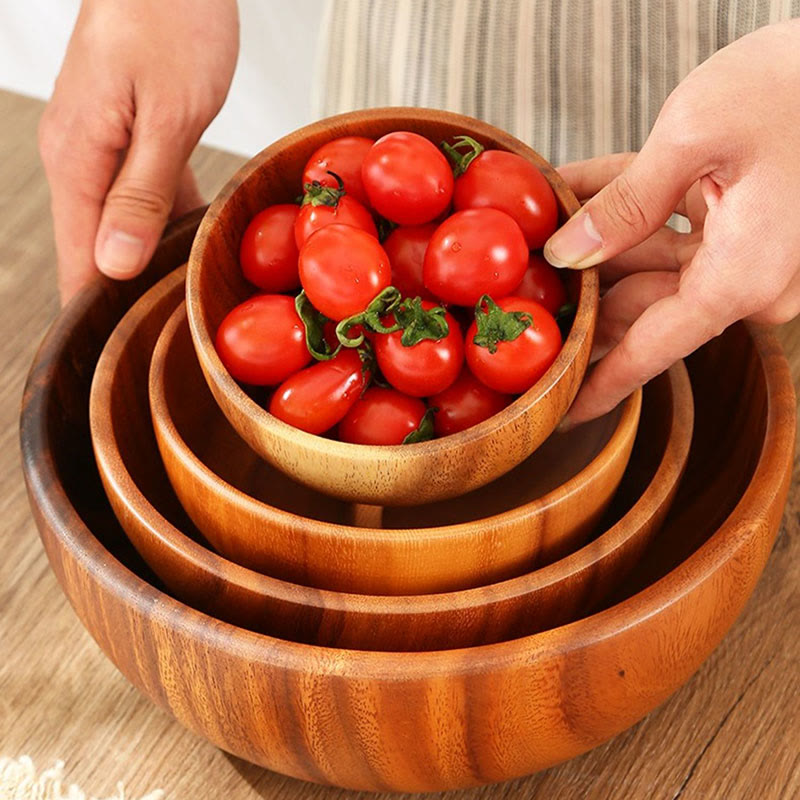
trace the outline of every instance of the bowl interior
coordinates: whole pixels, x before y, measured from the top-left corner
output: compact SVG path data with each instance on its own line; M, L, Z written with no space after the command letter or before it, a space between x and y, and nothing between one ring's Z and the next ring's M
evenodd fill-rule
M241 439L217 405L205 381L193 348L188 323L185 319L178 328L165 357L164 374L164 392L166 408L179 435L195 456L226 483L268 505L306 517L349 525L354 517L351 504L326 495L293 480L259 456ZM601 418L564 434L555 433L523 463L499 479L456 499L406 507L388 507L384 509L382 526L386 528L420 528L456 524L484 518L516 508L543 496L571 479L592 462L609 442L620 421L623 405ZM148 466L144 463L139 471L147 479Z

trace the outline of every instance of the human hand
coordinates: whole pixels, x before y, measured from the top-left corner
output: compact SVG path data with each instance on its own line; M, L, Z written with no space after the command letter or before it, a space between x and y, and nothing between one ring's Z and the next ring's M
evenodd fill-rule
M84 0L51 100L38 128L40 151L50 186L62 304L78 291L98 270L113 278L125 279L137 276L150 259L168 218L203 204L187 160L204 130L220 109L230 86L238 50L238 13L235 0L136 0Z
M581 389L564 423L567 427L597 417L617 405L629 393L742 318L769 323L788 321L800 312L800 86L800 20L762 28L719 51L691 73L668 98L639 154L619 154L566 165L559 171L586 205L545 244L544 256L556 266L582 268L600 264L603 281L614 285L602 298L593 358L600 358ZM692 233L682 234L663 226L674 210L690 219Z

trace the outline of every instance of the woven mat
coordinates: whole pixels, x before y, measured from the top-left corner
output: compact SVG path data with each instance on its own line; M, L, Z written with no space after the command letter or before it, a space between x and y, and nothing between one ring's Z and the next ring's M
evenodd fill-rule
M59 761L51 768L38 774L30 758L24 756L18 759L0 757L0 800L97 800L97 798L89 797L76 785L65 785L63 778L64 763ZM105 800L134 800L126 797L123 785L119 783L116 794ZM162 800L164 793L158 790L145 795L141 800Z

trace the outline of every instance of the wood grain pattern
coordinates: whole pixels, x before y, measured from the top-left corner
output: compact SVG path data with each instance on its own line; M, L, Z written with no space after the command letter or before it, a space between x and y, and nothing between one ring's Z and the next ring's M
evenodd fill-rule
M363 649L422 650L463 647L521 636L574 619L599 602L630 568L665 515L687 458L691 436L692 400L686 370L680 365L648 388L649 400L632 469L608 518L617 522L580 551L550 566L515 579L473 591L413 597L368 596L314 590L260 575L223 559L204 547L202 537L185 518L158 462L145 387L150 355L161 327L179 301L183 274L180 269L160 282L121 320L105 347L94 376L90 405L92 437L100 473L116 514L140 553L178 598L223 620L282 638L316 644ZM202 413L202 406L215 410L200 373L188 379L186 365L193 357L184 314L169 322L159 343L166 351L153 359L153 374L172 375L176 386L192 398L193 413L186 416L206 454L230 460L239 476L286 498L286 492L295 492L295 503L315 501L309 489L294 486L240 444L230 429L220 429L221 413ZM600 449L619 419L619 414L594 426L596 439L576 431L560 438L559 448L587 461ZM177 328L183 328L183 345L175 348ZM155 392L154 408L165 403ZM264 527L273 536L281 533Z
M361 594L394 595L448 592L482 586L516 576L564 556L583 543L609 503L623 475L634 442L641 404L641 392L634 393L619 411L573 435L556 436L508 475L455 501L404 509L401 514L385 508L382 528L352 527L348 505L290 480L248 448L229 425L206 386L194 352L183 307L168 322L153 355L150 377L150 403L157 440L169 478L181 503L204 536L221 553L236 562L262 573L307 586ZM118 423L122 428L129 423L123 414ZM133 386L143 378L128 378Z
M80 624L49 567L27 504L16 442L21 389L40 337L57 308L53 249L46 187L35 151L35 130L42 103L0 91L0 269L0 368L0 533L4 557L0 561L0 752L12 755L28 752L39 766L64 758L68 777L99 797L113 796L117 780L124 780L130 795L137 798L158 785L166 790L166 800L261 800L413 800L408 794L366 794L304 783L233 758L186 729L122 678ZM587 754L521 780L430 796L439 800L482 800L576 798L583 800L743 800L786 800L800 795L800 771L796 744L800 736L800 640L792 634L800 625L800 494L797 490L800 462L796 462L793 482L783 526L762 577L744 611L727 636L688 683L636 726ZM204 190L212 196L243 158L203 149L193 160ZM800 381L800 319L778 329L796 384ZM711 453L731 437L723 414L701 407L697 426L706 431L717 418L723 424ZM662 533L681 538L685 532L668 525ZM707 477L717 468L711 458L703 467Z
M22 422L23 459L35 517L54 570L82 621L112 660L133 683L190 728L248 760L311 781L375 790L438 790L508 779L540 769L590 749L633 724L685 682L715 647L743 607L769 555L788 490L795 436L795 401L787 364L773 335L755 328L749 336L740 325L716 344L731 338L739 367L729 355L716 376L717 406L725 396L736 404L726 427L742 453L758 452L757 459L731 458L717 469L751 475L731 515L689 557L649 586L606 610L561 627L506 642L459 650L399 654L314 647L259 635L222 623L175 601L109 554L121 545L119 529L91 523L102 503L86 480L74 481L78 430L88 451L86 425L76 426L74 403L65 416L63 398L80 396L79 342L87 330L99 331L89 292L60 318L40 349L27 387ZM705 503L695 487L694 528L702 526Z
M395 448L354 445L314 436L294 428L271 416L230 377L216 354L213 343L215 333L225 314L254 291L243 278L238 264L239 243L245 227L256 213L271 203L290 201L297 195L302 168L311 154L323 143L343 134L376 137L394 130L412 130L437 142L466 132L488 147L514 151L534 162L555 189L562 221L579 208L579 203L555 170L528 146L488 124L461 115L424 109L392 108L347 113L310 125L276 142L245 165L215 199L201 225L190 256L187 278L187 311L200 362L214 396L235 429L259 454L299 481L331 495L359 503L386 505L414 505L455 496L485 484L522 462L553 431L574 398L588 362L598 301L598 282L595 270L570 274L569 292L579 305L575 322L558 358L537 384L502 412L464 432L433 441Z

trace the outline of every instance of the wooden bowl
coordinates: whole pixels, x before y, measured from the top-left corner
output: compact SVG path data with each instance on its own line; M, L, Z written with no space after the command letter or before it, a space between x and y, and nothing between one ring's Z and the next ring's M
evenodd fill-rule
M363 510L295 482L255 454L232 429L207 388L193 350L183 306L166 325L153 354L150 376L150 404L156 436L170 482L189 516L213 547L233 561L263 573L306 586L365 594L392 595L446 592L481 586L524 573L566 555L583 543L606 509L624 473L635 438L641 403L641 392L634 393L616 412L565 435L554 435L522 464L492 483L454 500L375 513L358 528ZM114 397L126 402L146 377L121 371L111 379L122 383ZM97 408L98 425L126 428L132 424L126 406L110 419L104 399ZM119 337L136 335L136 310ZM150 329L146 307L141 309L142 328ZM138 341L133 348L137 358L145 354ZM122 347L112 335L113 351ZM156 315L155 326L162 323L161 314Z
M25 391L21 424L23 464L33 511L52 567L78 616L107 655L141 691L191 729L234 754L277 771L308 780L368 790L432 791L500 781L530 773L589 750L635 723L689 679L722 638L747 601L770 553L789 487L795 435L795 399L788 366L775 337L770 332L738 324L688 360L690 375L695 377L697 438L675 504L651 548L660 555L646 587L638 591L636 571L613 606L579 621L527 637L481 647L419 653L365 652L292 643L236 628L188 607L159 590L129 545L106 501L92 454L87 415L90 378L104 341L135 297L142 283L108 290L98 281L75 299L54 324L36 356ZM184 224L170 231L149 280L160 274L168 251L175 266L186 257L192 226ZM690 540L693 548L673 569L669 559Z
M663 520L688 456L693 408L688 378L682 363L650 385L634 458L614 506L606 517L612 523L608 531L576 553L544 569L483 588L446 594L390 597L317 590L262 575L231 562L205 548L202 537L185 516L159 463L145 387L152 351L162 326L182 297L182 270L176 270L141 298L112 333L95 370L90 399L90 427L98 467L114 511L142 557L178 598L227 622L294 641L362 649L421 650L465 647L523 635L574 619L602 600L636 561L653 531ZM282 494L294 492L296 503L324 501L307 488L295 484L243 446L217 410L215 422L203 414L189 416L210 452L228 454L244 476L259 473L258 483ZM172 317L160 339L162 376L193 355L184 317ZM576 431L558 438L566 449L589 461L593 453L580 447L591 439ZM201 394L185 376L176 382L192 397L194 409L202 405ZM179 326L184 328L185 349L174 347ZM224 436L219 419L232 435ZM194 472L207 471L199 463Z
M309 125L272 144L240 169L213 202L200 227L191 252L187 278L187 309L198 358L213 395L233 426L257 453L297 480L327 494L360 503L384 505L414 505L457 496L492 481L524 460L550 435L573 401L588 363L598 303L598 278L595 270L570 273L568 291L578 307L576 319L560 353L546 374L527 392L499 414L466 431L434 441L395 447L377 447L344 443L303 432L273 417L244 391L224 368L214 348L214 336L225 314L255 291L241 275L238 258L241 235L252 217L267 205L292 201L298 195L303 165L320 145L338 136L357 135L375 138L394 130L413 130L436 142L465 132L490 148L514 151L530 160L543 172L557 196L562 222L579 208L579 203L555 170L527 145L486 123L453 113L415 108L390 108L348 113Z

